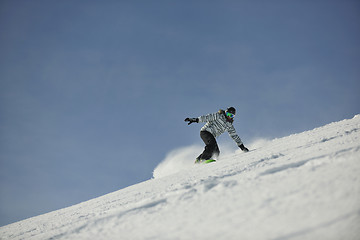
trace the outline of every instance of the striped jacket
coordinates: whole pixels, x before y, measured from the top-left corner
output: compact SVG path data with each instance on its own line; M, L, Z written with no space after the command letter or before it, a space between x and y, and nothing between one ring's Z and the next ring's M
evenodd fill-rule
M198 117L200 123L201 122L206 122L206 123L201 129L201 131L207 131L211 133L215 138L219 136L226 131L228 132L230 136L237 144L239 146L243 144L240 138L237 134L235 129L232 123L232 121L227 120L224 110L219 110L218 112Z

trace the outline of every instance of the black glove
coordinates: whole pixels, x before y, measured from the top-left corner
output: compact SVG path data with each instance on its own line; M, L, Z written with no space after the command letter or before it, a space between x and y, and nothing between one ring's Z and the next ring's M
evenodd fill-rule
M239 146L241 150L245 152L249 152L248 148L247 148L242 144Z
M198 123L199 121L199 119L197 118L186 118L185 121L190 123L187 124L189 125L194 122Z

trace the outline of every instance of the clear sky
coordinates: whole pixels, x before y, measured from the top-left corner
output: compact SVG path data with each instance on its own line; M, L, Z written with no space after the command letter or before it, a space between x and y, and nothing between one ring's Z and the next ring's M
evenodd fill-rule
M256 1L200 0L108 1L0 0L0 226L12 222L84 201L151 178L153 169L173 149L194 144L202 144L199 134L201 125L186 126L185 117L195 117L231 106L238 108L234 125L245 145L258 138L275 138L311 129L332 122L352 117L360 111L360 2L347 0ZM219 139L219 147L224 142L232 140L228 137Z

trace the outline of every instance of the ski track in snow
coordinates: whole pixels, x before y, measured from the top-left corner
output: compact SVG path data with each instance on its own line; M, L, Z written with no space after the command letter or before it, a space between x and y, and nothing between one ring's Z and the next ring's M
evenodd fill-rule
M291 239L359 239L360 233L360 152L360 116L356 115L353 119L332 123L316 129L265 142L246 154L240 151L222 158L215 163L204 165L194 165L190 163L186 168L172 169L173 174L158 177L100 197L73 206L8 225L0 228L0 239L272 239L276 240Z

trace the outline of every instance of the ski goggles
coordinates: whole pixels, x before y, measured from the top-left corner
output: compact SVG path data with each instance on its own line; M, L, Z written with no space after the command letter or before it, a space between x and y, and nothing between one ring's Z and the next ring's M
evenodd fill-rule
M231 112L226 112L226 116L230 118L234 118L235 114L229 113Z

